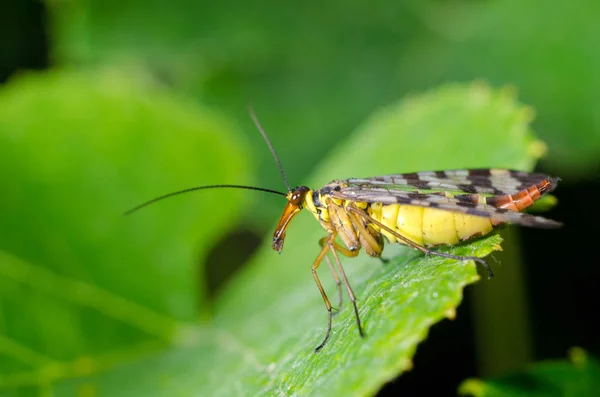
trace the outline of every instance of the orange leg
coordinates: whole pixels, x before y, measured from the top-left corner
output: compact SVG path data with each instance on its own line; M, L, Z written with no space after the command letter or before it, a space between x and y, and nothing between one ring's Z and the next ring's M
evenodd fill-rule
M317 270L323 259L327 254L330 249L330 244L324 244L319 254L313 263L312 267L312 271L313 277L321 294L327 309L328 313L328 325L326 333L324 339L319 346L316 347L315 352L317 352L324 346L328 339L329 339L332 325L332 307L325 291L321 283L317 273ZM335 235L332 235L332 238L335 238Z
M341 246L335 242L336 234L334 233L327 237L322 238L319 242L322 247L321 252L313 264L313 275L325 302L329 314L327 331L323 341L315 350L317 353L326 343L330 336L333 314L331 305L316 273L316 270L324 258L328 259L326 255L328 251L332 252L342 280L343 280L354 308L359 334L364 337L364 334L358 312L355 296L337 254L338 251L344 255L350 257L354 257L358 255L359 251L352 251ZM339 277L332 265L330 266L339 287ZM341 298L341 288L340 291L340 300Z
M338 306L333 308L337 310L334 314L334 315L338 313L341 309L343 301L343 297L341 285L341 280L330 259L328 255L327 256L326 254L325 259L331 272L336 284L336 288L338 292Z
M339 299L337 308L333 308L337 310L334 315L338 313L341 309L343 298L342 290L341 285L341 280L339 275L332 263L327 254L324 258L327 262L333 277L335 281ZM358 251L355 253L334 242L333 243L335 249L341 252L346 256L350 257L354 257L358 255ZM319 243L322 248L328 244L330 237L324 237L319 240Z

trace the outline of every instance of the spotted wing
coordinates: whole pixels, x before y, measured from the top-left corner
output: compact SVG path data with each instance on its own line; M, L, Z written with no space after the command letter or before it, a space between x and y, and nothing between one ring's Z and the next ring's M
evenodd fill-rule
M530 173L519 171L503 169L462 169L460 170L433 171L388 175L370 178L352 178L345 181L349 186L369 186L386 188L396 190L414 191L415 190L447 191L467 193L476 193L492 195L513 194L549 179L556 179L540 173Z
M332 192L332 196L347 200L372 203L414 205L461 213L489 218L498 223L512 223L531 227L550 228L560 226L560 223L545 218L511 210L506 208L499 208L499 204L511 200L517 194L538 189L538 197L554 189L558 180L546 175L499 169L473 169L467 170L439 171L392 175L370 178L355 178L346 180L337 191Z

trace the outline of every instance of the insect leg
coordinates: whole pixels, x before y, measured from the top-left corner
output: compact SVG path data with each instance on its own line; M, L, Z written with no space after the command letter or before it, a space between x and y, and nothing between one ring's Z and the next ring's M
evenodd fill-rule
M360 241L363 247L368 254L373 257L380 257L383 250L383 244L380 237L378 240L363 224L363 220L362 220L354 213L350 213L349 216L354 227L358 232Z
M358 256L358 249L355 253L344 248L340 246L331 239L328 244L330 245L332 253L336 262L338 268L348 292L349 296L354 308L355 316L360 336L364 337L365 335L363 331L357 307L356 300L355 296L346 276L345 272L338 257L337 252L338 250L347 256L345 251L352 254L351 256Z
M336 286L338 293L338 305L337 309L336 314L340 311L342 306L343 296L341 284L341 280L330 259L328 255L324 257L329 267L336 284ZM327 244L328 237L324 237L319 240L319 244L323 247Z
M315 353L319 351L325 344L329 340L332 324L332 307L324 289L317 274L317 270L323 259L331 248L329 244L324 244L319 254L313 263L312 267L312 271L313 277L321 294L327 309L328 313L328 325L327 329L326 334L323 340L315 349ZM335 234L331 234L328 238L325 238L330 240L335 239Z
M357 208L352 207L348 207L347 210L360 216L384 230L388 232L411 247L420 251L427 255L431 255L443 257L458 260L473 260L484 266L488 274L489 279L493 278L494 274L491 268L487 262L481 258L474 256L460 256L434 251L420 245L412 241L391 228L374 219L365 212Z
M338 273L335 269L328 256L324 256L325 260L326 260L331 271L337 287L339 296L339 304L337 309L340 310L342 305L342 300L343 296L341 286L341 280ZM344 255L348 257L356 257L360 251L353 251L349 250L333 241L333 248ZM319 240L320 247L323 247L329 243L327 242L331 239L328 237L324 237Z

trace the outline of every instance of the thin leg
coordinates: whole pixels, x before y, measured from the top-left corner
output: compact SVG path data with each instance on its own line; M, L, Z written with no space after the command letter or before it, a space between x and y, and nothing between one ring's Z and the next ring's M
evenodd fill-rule
M334 241L330 241L330 247L338 268L348 292L349 296L354 308L355 316L360 336L364 337L365 335L363 331L356 303L356 299L352 289L348 281L347 277L337 254Z
M324 237L319 240L319 244L320 244L322 248L324 246L331 243L335 249L337 251L347 257L355 257L359 255L359 250L352 251L342 246L335 242L335 240L331 239L329 238L331 237Z
M337 308L334 309L338 310L334 313L334 315L338 313L341 309L343 301L343 296L340 277L339 276L333 265L330 260L328 254L327 256L326 254L325 259L331 271L333 277L335 281L337 290L338 292L338 304Z
M328 325L327 329L326 334L323 340L315 349L315 353L319 351L325 344L329 340L332 324L332 307L323 287L318 277L317 270L323 259L327 254L330 249L330 244L325 244L322 248L319 254L313 263L312 267L312 271L313 277L321 294L327 309L328 313ZM328 239L335 239L335 234L332 234Z
M378 221L374 219L365 212L353 207L349 206L347 210L360 216L384 230L385 230L400 240L404 242L409 246L422 252L428 255L438 256L458 260L473 260L484 266L488 274L488 278L490 279L494 277L493 271L487 262L481 258L474 256L461 256L443 253L431 250L414 242Z
M324 257L327 262L330 269L333 277L336 283L339 299L339 303L336 311L334 315L340 311L342 306L343 296L340 277L334 267L330 260L328 254ZM327 242L331 239L328 237L324 237L319 240L319 244L323 247L329 243ZM346 256L352 256L350 257L357 256L352 252L354 251L346 250ZM334 242L334 247L337 249L343 249L345 248L340 246Z
M359 250L353 251L341 246L335 242L336 235L335 233L320 239L319 244L323 247L313 264L312 269L313 276L325 303L328 313L328 327L324 338L320 345L315 348L315 352L319 352L329 339L332 326L332 318L333 316L332 307L317 274L317 270L324 257L329 265L336 281L339 285L340 278L326 254L331 250L345 285L347 289L354 308L360 335L364 336L357 308L355 296L348 282L347 278L339 260L337 252L349 257L354 257L359 254ZM341 300L341 287L340 290L340 302Z

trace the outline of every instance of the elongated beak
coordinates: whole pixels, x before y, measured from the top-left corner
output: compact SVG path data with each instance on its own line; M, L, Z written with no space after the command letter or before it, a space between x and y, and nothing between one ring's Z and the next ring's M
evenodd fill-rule
M301 211L302 207L288 202L284 210L277 227L274 233L273 240L272 248L280 253L281 253L285 237L285 234L289 224L295 215Z

